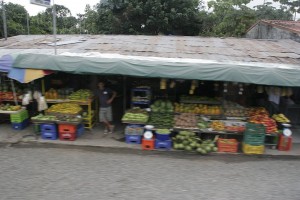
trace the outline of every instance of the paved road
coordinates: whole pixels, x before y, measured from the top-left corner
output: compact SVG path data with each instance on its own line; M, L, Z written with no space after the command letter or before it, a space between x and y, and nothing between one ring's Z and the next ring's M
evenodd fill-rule
M0 199L6 200L10 199L35 200L109 200L113 199L132 200L162 199L167 200L198 200L202 199L217 200L262 200L300 200L300 159L285 160L262 158L235 157L233 158L213 156L206 157L187 155L184 159L184 155L177 156L150 154L140 154L117 152L112 153L100 151L90 151L74 149L32 148L19 148L11 147L7 148L0 148Z

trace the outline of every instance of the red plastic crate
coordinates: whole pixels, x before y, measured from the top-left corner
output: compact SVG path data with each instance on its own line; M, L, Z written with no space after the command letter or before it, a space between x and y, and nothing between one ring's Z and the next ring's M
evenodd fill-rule
M279 139L278 150L283 151L287 151L291 150L292 144L292 137L288 137L281 135L280 135Z
M62 133L66 133L64 132L71 133L76 133L77 127L76 129L76 125L63 124L59 124L58 130L59 128L59 134L60 132Z
M69 132L59 132L59 139L61 140L74 141L76 138L76 131L75 133Z
M218 148L218 152L225 152L236 153L238 150L238 143L236 139L225 139L219 138L217 142Z
M145 150L153 150L155 145L155 140L153 139L148 140L144 139L142 139L142 149Z

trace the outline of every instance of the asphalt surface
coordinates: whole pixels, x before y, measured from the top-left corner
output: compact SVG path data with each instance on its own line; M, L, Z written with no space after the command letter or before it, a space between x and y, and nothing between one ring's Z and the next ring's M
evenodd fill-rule
M0 147L0 199L7 200L11 199L34 200L88 200L111 199L134 200L154 199L175 200L197 200L201 199L220 200L252 200L256 199L273 200L300 200L300 159L286 159L245 156L204 156L184 154L175 155L159 153L153 153L113 152L108 150L55 148L7 147Z

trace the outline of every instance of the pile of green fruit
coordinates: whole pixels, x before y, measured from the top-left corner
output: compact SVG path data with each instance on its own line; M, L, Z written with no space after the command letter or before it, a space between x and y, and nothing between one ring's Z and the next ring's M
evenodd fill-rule
M205 121L201 119L200 118L197 124L199 129L205 129L210 128L210 122Z
M153 113L153 111L150 115L150 117L149 124L153 125L156 128L172 128L174 124L174 118L173 114L169 113Z
M87 89L81 89L77 91L72 93L73 94L69 95L69 99L72 100L85 100L89 99L92 95L92 91L91 91Z
M58 120L56 116L48 115L39 114L39 115L32 117L31 118L32 120L47 121L57 121Z
M155 103L150 106L152 112L165 113L173 113L174 111L174 107L171 101L167 100L158 100L154 102Z
M122 118L122 121L125 122L129 122L144 123L148 122L149 116L147 112L147 111L144 110L140 108L136 107L137 108L133 108L127 111Z
M170 134L170 130L168 129L156 129L156 133L163 135L169 135Z
M216 146L215 145L214 141L210 140L202 140L198 137L196 135L194 132L186 131L180 131L173 139L174 147L173 145L174 149L190 151L195 151L203 155L211 152L215 152L218 150Z

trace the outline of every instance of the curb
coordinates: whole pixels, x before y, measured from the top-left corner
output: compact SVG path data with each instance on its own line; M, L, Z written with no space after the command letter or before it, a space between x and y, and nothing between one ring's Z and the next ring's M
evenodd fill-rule
M58 144L50 143L42 143L35 141L29 141L27 142L20 142L14 143L4 142L0 142L0 147L21 148L48 148L76 150L80 150L94 152L107 153L130 154L135 155L154 156L158 156L173 157L179 159L196 159L215 160L235 162L243 161L247 160L247 161L251 160L256 161L273 160L277 159L278 160L300 160L300 155L272 155L268 154L256 155L254 154L250 155L242 153L211 153L207 155L200 155L194 152L190 152L174 150L167 151L163 150L156 150L146 151L138 148L122 147L95 146L83 145Z

